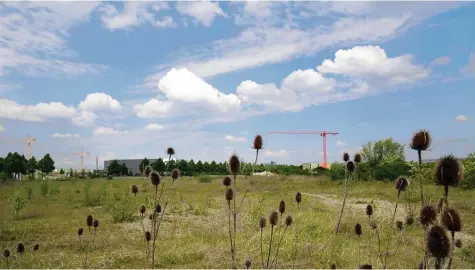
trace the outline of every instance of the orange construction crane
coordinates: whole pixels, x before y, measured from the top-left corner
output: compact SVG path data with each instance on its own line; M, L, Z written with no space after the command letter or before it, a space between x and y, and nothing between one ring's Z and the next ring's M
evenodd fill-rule
M327 160L326 141L326 135L335 135L339 134L337 132L317 131L271 131L268 133L275 134L304 134L309 135L318 134L323 137L323 166L324 168L328 168L327 165Z
M26 139L22 139L8 140L11 142L27 142L27 160L29 160L31 156L31 144L37 140L38 139L31 137L29 134L28 137Z
M80 168L81 170L84 169L84 157L85 155L89 155L92 153L88 152L80 151L82 152L65 153L68 154L75 155L79 155L80 157L80 166L81 166Z

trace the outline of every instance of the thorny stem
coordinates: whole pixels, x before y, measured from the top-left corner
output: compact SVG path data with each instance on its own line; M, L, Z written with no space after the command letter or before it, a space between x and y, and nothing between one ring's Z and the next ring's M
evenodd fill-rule
M256 166L258 158L259 149L256 149L256 153L255 162L253 167L253 171L252 172L254 176L255 165Z
M421 200L421 207L425 206L424 205L424 199L423 186L422 179L419 179ZM418 153L418 158L419 166L419 170L421 170L422 166L422 157L421 152L422 152L419 148Z
M358 237L358 252L357 250L358 263L357 268L360 264L360 255L361 243L361 239L359 235Z
M152 255L152 268L154 268L155 258L155 249L156 237L156 232L155 227L156 229L156 223L157 217L155 214L156 210L154 209L153 212L152 216L153 218L152 222L153 236ZM157 202L158 189L158 185L156 185L155 188L155 196L153 209L156 208Z
M263 246L263 228L261 227L260 241L261 257L262 268L264 268L264 261Z
M371 254L372 250L371 246L372 247L371 243L372 237L372 230L370 230L368 238L369 243L368 246L368 257L370 261L371 264ZM368 225L370 229L371 227L371 216L368 215Z
M455 248L453 248L451 256L450 256L448 264L447 269L451 269L453 258L453 253L455 250ZM452 246L455 247L455 231L451 231L452 241Z
M277 246L276 253L275 257L272 263L271 262L271 266L275 263L275 268L277 268L277 263L279 251L280 246L283 239L283 238L288 226L285 226L284 229L284 231L282 232Z
M143 235L146 248L146 254L148 259L149 250L147 241L145 235L145 231L146 233L143 220L143 216L141 213L141 223L143 230Z
M399 199L401 192L401 190L398 190L398 193L396 202L392 218L390 225L388 229L388 239L385 252L385 256L383 268L385 269L387 265L388 256L388 252L389 246L391 239L391 233L393 226L394 221L398 205Z
M269 266L269 263L271 251L273 238L274 225L271 225L271 235L269 244L269 248L267 261L266 268L270 267Z
M345 171L345 179L344 196L342 205L339 216L337 224L335 228L335 230L332 243L331 256L331 261L333 264L333 260L334 250L336 242L336 238L338 233L342 218L348 194L348 178L346 168Z
M237 210L236 213L236 214L239 213L239 212L241 209L244 201L249 191L250 190L246 190L246 191Z
M235 255L234 250L232 237L231 224L231 208L230 201L228 201L228 223L229 233L231 249L232 263L232 267L235 268ZM262 228L261 230L261 248L262 246Z
M296 257L297 255L297 240L298 226L298 222L295 222L295 227L294 244L294 256ZM300 205L298 202L297 207L298 205L297 216L299 219L300 215ZM294 258L292 265L292 269L294 269L295 265L295 260L296 258Z
M376 226L376 230L375 228L377 234L378 242L378 256L380 260L380 263L383 264L382 254L381 253L381 242L380 237L379 230Z
M233 207L233 227L234 231L233 236L233 249L236 257L236 240L237 222L236 201L237 195L236 182L237 176L235 172L234 174L234 178L233 182L235 195L234 194L233 202L234 206ZM236 266L235 262L232 263L234 264L233 267L235 270Z
M398 251L400 246L403 241L403 230L401 230L400 235L400 239L399 237L398 243L396 247L396 252L395 250L394 254L397 254Z

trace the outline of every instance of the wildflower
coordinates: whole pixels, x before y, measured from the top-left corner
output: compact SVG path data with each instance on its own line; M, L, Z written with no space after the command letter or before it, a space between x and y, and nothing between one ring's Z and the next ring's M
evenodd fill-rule
M143 172L146 177L149 177L150 173L153 171L151 167L152 166L146 166L146 167Z
M232 188L228 188L226 192L226 193L225 197L228 202L232 200L234 196L234 192Z
M230 157L229 162L229 168L231 172L231 173L235 175L239 173L241 169L240 166L241 166L240 161L237 155L234 154Z
M245 266L247 270L248 269L250 268L252 264L251 260L247 259L245 262Z
M156 172L154 171L150 173L150 179L153 185L157 188L157 187L160 183L160 175Z
M462 240L461 239L457 239L455 242L455 246L458 248L461 248L462 246Z
M366 215L371 216L372 216L373 212L373 208L372 205L368 204L366 208Z
M286 209L285 201L281 200L283 201L280 201L279 206L279 211L282 217L283 212L284 214L285 212L285 207Z
M277 211L272 211L269 218L269 222L272 226L276 226L278 221L278 215Z
M347 171L351 173L352 172L355 170L355 166L354 162L350 161L348 161L346 165Z
M454 209L450 208L446 208L443 212L441 217L442 223L449 231L453 232L457 232L461 231L461 229L462 225L460 216L458 212Z
M135 185L133 185L131 191L132 189L132 193L134 193L135 197L138 192L138 187Z
M295 199L298 205L299 204L300 204L302 200L302 196L300 192L297 192L296 195Z
M83 228L79 228L77 233L80 238L83 234L83 230L84 232Z
M175 154L175 152L174 148L170 147L168 147L167 150L167 155L171 156Z
M39 249L39 244L35 244L33 248L34 251L38 251Z
M94 220L93 225L94 228L97 228L99 225L99 221L98 220Z
M462 176L461 171L460 165L457 159L452 155L442 157L437 163L435 179L436 177L436 184L444 186L448 189L448 186L457 186L460 181Z
M93 219L92 215L88 215L87 218L87 226L90 228L93 224Z
M362 233L362 227L358 222L355 226L355 233L358 237L362 235L363 231Z
M354 157L354 161L357 165L358 164L361 162L362 158L360 154L358 153L356 153Z
M147 242L150 242L151 240L151 234L148 230L146 233L145 231L145 238Z
M431 227L427 232L426 241L426 246L427 250L433 257L440 258L444 258L448 256L450 252L450 242L448 237L444 229L440 226L436 225Z
M430 133L426 130L420 130L413 135L412 140L410 144L410 146L413 150L422 151L429 149L431 142L431 137Z
M435 209L433 206L427 205L421 209L419 216L419 220L423 225L427 226L431 224L436 220L437 216L437 214Z
M161 213L161 211L162 209L160 204L157 204L155 208L156 213Z
M261 217L259 221L259 226L261 229L265 227L266 227L267 221L265 217Z
M291 225L293 221L292 217L291 216L287 216L285 222L286 226L291 226Z
M180 176L180 171L178 169L174 169L171 174L172 179L175 180L179 178Z
M348 162L350 159L350 157L348 153L346 151L343 155L343 160L344 162Z
M144 213L145 213L146 209L145 205L141 205L139 211L142 217L143 217Z
M399 220L397 221L396 222L396 227L400 230L404 229L403 228L403 222Z
M227 176L223 178L222 184L227 187L229 187L231 185L231 181L232 181L230 177L228 176Z
M19 255L22 255L24 253L25 249L24 245L21 241L19 244L18 242L17 248L17 252L21 254Z
M408 181L406 177L401 176L396 179L396 181L395 188L399 191L405 191L408 185Z
M256 135L254 139L253 148L253 149L257 150L261 150L263 146L263 140L261 135Z

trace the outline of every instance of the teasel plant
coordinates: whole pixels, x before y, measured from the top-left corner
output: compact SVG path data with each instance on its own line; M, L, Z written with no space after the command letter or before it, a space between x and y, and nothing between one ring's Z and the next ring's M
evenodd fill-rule
M278 243L277 244L276 253L274 259L271 264L271 266L273 265L276 269L277 267L278 258L279 254L279 251L281 244L286 232L287 228L292 225L293 221L293 218L289 215L288 215L285 220L285 224L284 228L281 232Z
M400 247L403 241L404 233L403 235L405 227L404 226L404 222L400 220L399 220L397 221L396 222L396 227L399 231L399 237L394 254L398 254L399 247Z
M278 212L274 210L274 211L271 212L269 218L269 222L271 226L271 230L270 237L268 253L267 259L266 268L269 268L270 257L272 248L273 239L274 233L274 229L278 222L278 216L279 216Z
M254 139L253 145L252 148L256 150L256 153L255 160L252 172L254 175L255 169L255 167L257 164L258 157L259 151L260 150L263 148L263 139L261 135L256 135Z
M228 210L228 227L230 243L231 250L232 268L235 269L236 267L236 253L235 255L233 236L231 222L231 214L235 215L231 207L231 203L234 199L234 192L232 188L228 187L225 194L225 198L227 202ZM265 223L264 226L265 228Z
M443 225L447 230L451 232L452 247L456 247L455 236L455 232L460 232L462 228L462 222L459 213L455 209L449 208L445 208L441 216L441 221ZM446 268L450 269L452 265L454 248L452 248L451 256L450 256L448 264Z
M422 167L422 151L426 151L429 150L432 141L432 137L429 131L424 129L421 129L413 134L410 144L410 147L418 153L418 159L419 169L423 168ZM419 180L420 189L421 203L421 208L425 205L422 179Z
M451 247L449 238L445 230L442 226L436 225L432 225L426 232L426 238L425 240L427 253L431 256L435 258L435 262L434 269L441 269L444 261L449 256ZM424 260L423 266L427 267L428 263Z
M11 254L11 253L9 249L5 249L3 253L3 257L4 256L7 268L9 268L9 258Z
M396 179L395 184L395 189L398 191L395 206L390 224L389 228L388 229L388 233L385 253L384 254L385 258L384 259L384 263L383 268L386 268L389 254L389 245L390 245L393 226L398 205L401 192L407 191L406 190L409 184L409 182L406 177L402 176L401 176Z
M17 245L17 252L19 255L20 268L22 268L22 261L23 255L25 251L25 247L23 243L21 242L20 241Z
M378 247L378 257L382 266L383 262L383 260L381 250L381 239L379 229L377 223L374 221L372 221L371 224L371 229L375 231L376 233L377 238L378 242L377 241Z
M259 221L260 235L260 242L261 260L261 268L264 269L264 260L263 243L263 231L267 224L267 221L265 217L261 217Z
M358 265L360 265L360 255L361 245L362 239L361 241L361 236L363 233L362 227L361 224L357 223L355 226L355 233L358 238L358 256L357 254L358 260Z
M297 249L298 233L298 221L295 222L294 231L294 243L293 252L295 256L293 259L292 268L295 268L295 263L298 251ZM300 219L300 205L302 201L302 196L301 192L297 192L295 197L295 201L297 205L297 219Z
M93 250L91 249L95 248L95 244L97 235L97 229L99 226L99 222L97 219L93 219L92 215L88 215L86 219L87 226L90 228L92 227L94 229L92 243L91 247L89 249L87 243L84 244L85 249L85 255L83 264L83 268L87 268L87 262L90 249ZM80 238L81 239L83 235L83 231L82 228L79 228L78 230L78 234Z
M365 211L367 216L368 216L368 228L371 228L371 223L372 225L371 218L372 214L373 216L373 207L371 204L367 204ZM370 230L370 232L368 235L368 243L369 241L368 248L368 257L371 258L371 256L372 248L371 250L372 244L372 230Z

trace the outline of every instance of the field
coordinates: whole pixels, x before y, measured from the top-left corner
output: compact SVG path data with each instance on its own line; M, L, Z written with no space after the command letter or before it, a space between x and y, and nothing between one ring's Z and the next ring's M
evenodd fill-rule
M142 227L137 210L153 187L144 177L124 178L63 181L50 182L47 187L39 181L19 183L8 183L0 186L0 248L12 250L12 256L17 257L16 247L19 241L25 243L26 250L21 259L10 258L9 268L81 268L86 254L83 245L92 241L92 236L86 225L86 218L89 214L100 221L94 248L88 254L87 268L150 268L150 263L146 258ZM286 232L279 253L278 268L328 268L330 263L330 248L332 235L341 206L343 190L342 181L332 182L324 178L310 177L277 176L273 177L239 177L237 183L238 203L247 188L249 192L238 217L237 248L238 267L244 267L245 259L252 259L252 268L260 268L261 260L259 218L277 209L281 200L285 200L287 207L286 214L292 215L294 222ZM226 189L221 183L222 177L211 177L210 182L199 181L195 178L182 177L178 180L173 188L164 223L157 241L157 268L231 268L227 206L224 194ZM335 250L336 265L340 268L355 268L365 262L381 268L376 254L378 249L375 231L370 229L365 211L367 203L372 203L375 209L372 219L378 222L381 239L381 249L385 249L389 221L392 215L397 194L393 182L351 182L350 192ZM475 268L475 191L450 189L450 205L460 211L464 226L461 233L456 233L456 238L462 239L463 247L455 250L453 268ZM423 229L416 221L412 226L405 227L400 233L393 225L388 268L416 268L424 256ZM395 220L404 220L409 207L413 208L416 216L420 206L418 185L409 185L408 190L402 194ZM12 195L17 187L26 197L26 206L14 219L12 215ZM443 195L443 188L429 185L425 187L426 198L434 203ZM269 225L264 232L264 253L268 251L270 232ZM363 224L363 234L359 239L354 232L355 223ZM302 192L302 201L299 212L295 201L296 191ZM85 233L81 242L78 236L77 229L83 226ZM139 191L136 197L130 191L133 184L138 185ZM275 235L279 236L284 226L278 224ZM37 253L32 250L33 244L41 245ZM145 226L149 226L148 214L144 220ZM27 194L28 187L32 192L30 201ZM2 260L2 268L6 267L6 261ZM165 193L171 186L167 183Z

